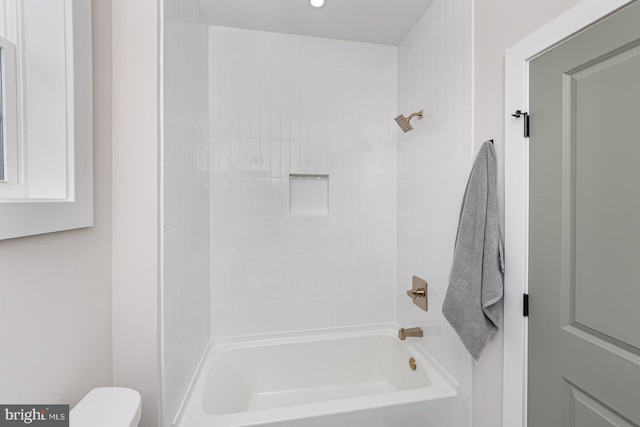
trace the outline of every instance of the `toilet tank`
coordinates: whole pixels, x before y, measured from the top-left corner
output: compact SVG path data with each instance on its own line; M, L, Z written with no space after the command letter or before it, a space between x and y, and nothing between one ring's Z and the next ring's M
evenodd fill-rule
M141 396L137 391L129 388L117 387L102 387L91 390L70 412L70 427L137 427L139 423L141 415Z

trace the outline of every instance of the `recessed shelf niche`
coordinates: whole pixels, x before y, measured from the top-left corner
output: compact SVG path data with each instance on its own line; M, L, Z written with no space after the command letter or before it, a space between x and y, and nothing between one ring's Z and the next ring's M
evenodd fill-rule
M329 214L329 174L289 174L289 210L290 214Z

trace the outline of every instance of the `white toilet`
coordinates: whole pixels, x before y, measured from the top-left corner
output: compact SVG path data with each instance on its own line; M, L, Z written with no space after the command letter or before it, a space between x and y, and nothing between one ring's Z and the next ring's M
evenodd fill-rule
M139 423L141 415L141 396L137 391L129 388L117 387L102 387L91 390L70 412L70 427L137 427Z

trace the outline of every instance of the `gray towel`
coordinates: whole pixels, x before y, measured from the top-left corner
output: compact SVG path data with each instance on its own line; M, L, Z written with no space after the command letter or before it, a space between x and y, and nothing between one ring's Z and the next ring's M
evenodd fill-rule
M463 343L474 359L478 360L489 338L498 330L502 306L504 269L502 239L499 227L497 198L496 169L496 159L492 141L487 141L482 145L473 166L467 185L461 209L449 284L442 310L445 317L455 330Z

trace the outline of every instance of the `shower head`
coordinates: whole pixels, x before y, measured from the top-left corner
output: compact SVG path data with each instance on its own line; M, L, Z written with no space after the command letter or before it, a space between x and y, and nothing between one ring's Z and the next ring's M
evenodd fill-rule
M410 120L417 115L418 119L422 119L423 117L423 109L418 112L412 113L408 118L401 114L395 118L395 120L404 133L413 130L413 126L410 124Z

